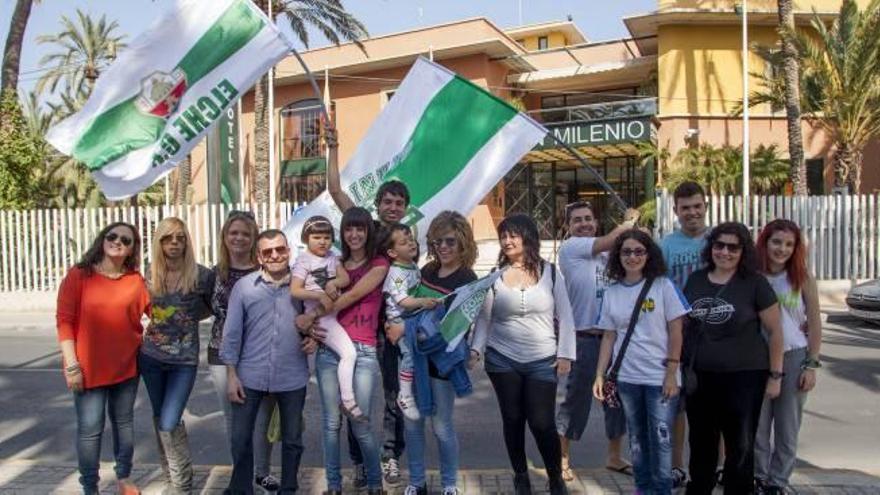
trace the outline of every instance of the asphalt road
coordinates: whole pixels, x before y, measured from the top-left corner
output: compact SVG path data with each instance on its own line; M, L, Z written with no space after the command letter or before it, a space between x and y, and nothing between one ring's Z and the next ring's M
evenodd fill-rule
M822 355L825 366L820 372L817 388L808 399L800 442L799 467L844 468L880 474L880 361L880 327L860 322L841 314L831 314L825 327ZM28 459L48 463L75 463L75 419L71 394L67 391L61 374L52 315L5 315L0 315L0 458ZM508 466L501 429L501 421L491 386L483 371L474 372L475 394L457 402L455 419L460 441L461 467L475 469L504 468ZM223 419L209 376L203 363L185 415L195 462L199 464L226 464L230 462L225 439ZM604 464L605 443L602 432L601 407L594 407L587 431L580 442L573 444L573 459L577 467L598 468ZM136 405L135 431L136 439L135 462L156 463L157 457L147 394L141 385ZM307 397L304 465L321 467L320 412L316 386L313 379ZM530 439L528 453L530 460L540 467L540 456ZM109 430L102 450L104 460L112 460ZM432 441L427 450L429 466L437 466L436 451ZM378 396L373 414L380 414ZM276 447L276 463L280 452Z

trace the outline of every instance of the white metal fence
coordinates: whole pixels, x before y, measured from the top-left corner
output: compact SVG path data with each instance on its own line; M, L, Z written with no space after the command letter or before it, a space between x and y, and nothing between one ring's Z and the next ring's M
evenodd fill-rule
M298 205L291 203L279 203L273 207L267 204L128 207L50 210L0 211L0 292L55 290L69 267L79 259L103 226L114 221L124 221L134 224L142 236L142 263L152 258L152 235L157 223L166 216L177 216L184 220L190 229L198 261L208 267L216 262L220 227L230 210L252 210L261 229L284 226ZM788 218L802 226L809 247L809 265L818 279L872 279L880 276L880 196L876 195L802 197L752 196L747 203L739 196L710 197L707 218L711 226L727 220L744 222L756 236L762 227L775 218ZM656 234L661 235L673 231L675 219L671 194L664 192L658 196Z
M70 265L78 261L104 226L115 221L124 221L135 225L142 237L142 264L151 258L153 232L158 222L169 215L179 217L188 224L198 262L211 267L216 261L220 228L230 210L245 210L254 212L256 220L261 229L283 227L298 205L291 203L279 203L271 207L267 204L207 205L93 208L85 209L46 209L19 211L0 211L0 292L56 290Z
M793 221L801 227L809 249L808 254L809 267L818 279L872 279L880 277L880 195L833 195L827 196L788 197L782 196L751 196L748 202L741 196L714 196L709 198L707 220L710 226L727 221L738 221L747 225L755 237L766 224L777 218L785 218ZM672 195L664 191L658 197L655 233L661 235L673 231L675 219Z

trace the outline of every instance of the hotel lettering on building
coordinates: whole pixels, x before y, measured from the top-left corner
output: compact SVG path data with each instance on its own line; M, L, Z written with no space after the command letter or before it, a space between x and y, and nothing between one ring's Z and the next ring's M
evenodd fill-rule
M361 49L351 43L301 53L326 95L316 96L294 56L276 66L274 106L277 200L308 202L325 188L325 166L319 98L330 102L331 117L338 130L340 166L344 166L375 117L390 99L416 57L427 56L524 110L548 127L553 135L579 152L628 204L637 205L654 195L657 165L642 158L640 143L651 143L674 154L682 148L702 144L741 146L742 120L732 113L742 96L741 57L741 21L731 0L659 0L656 12L635 13L621 20L630 36L614 40L592 40L571 20L504 29L485 18L474 18L369 38ZM609 200L595 178L579 165L569 151L549 137L526 155L470 215L478 238L494 237L494 225L509 212L527 212L538 221L543 239L560 235L563 205L584 198L602 208ZM225 126L220 142L201 146L192 154L196 203L240 194L228 191L229 183L247 200L253 182L254 142L253 91L243 98L238 122ZM810 194L830 193L832 180L830 140L824 131L805 120L802 124ZM752 108L750 130L753 146L776 144L787 154L786 114L763 105ZM771 46L778 44L776 0L750 0L750 42ZM797 3L796 23L807 25L814 10L830 22L839 8L839 0L805 0ZM878 166L880 146L873 142L865 152L865 167ZM880 189L878 174L864 174L862 193ZM749 54L752 71L769 70L755 53ZM217 193L217 177L222 178L224 193ZM240 163L231 163L232 149Z

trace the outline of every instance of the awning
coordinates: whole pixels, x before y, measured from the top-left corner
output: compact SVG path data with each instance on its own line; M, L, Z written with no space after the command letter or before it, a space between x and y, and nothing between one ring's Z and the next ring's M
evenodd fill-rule
M554 136L590 159L599 160L614 157L636 156L640 154L635 142L656 142L657 120L649 116L642 116L633 118L622 118L607 120L578 121L548 124L546 126L550 132L543 141L525 156L520 162L529 163L567 161L576 159L567 149L559 145Z
M326 163L323 157L310 158L295 160L286 160L281 162L281 177L300 177L312 175L321 175L326 173Z

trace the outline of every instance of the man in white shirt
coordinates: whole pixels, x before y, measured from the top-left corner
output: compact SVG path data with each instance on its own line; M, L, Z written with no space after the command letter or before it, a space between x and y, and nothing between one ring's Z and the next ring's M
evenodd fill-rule
M565 399L559 407L556 420L562 448L563 478L569 481L573 478L570 461L569 446L571 440L578 441L586 427L592 403L591 387L595 377L602 331L594 328L598 315L599 304L606 284L605 267L608 252L613 246L618 236L635 225L639 215L636 210L627 210L625 221L606 236L596 237L599 223L590 202L578 201L565 206L566 222L570 237L562 243L558 255L560 269L564 277L573 313L576 332L576 357L567 381ZM618 472L631 473L631 465L621 457L622 440L625 433L625 420L622 410L605 408L605 433L609 441L606 468Z

